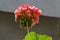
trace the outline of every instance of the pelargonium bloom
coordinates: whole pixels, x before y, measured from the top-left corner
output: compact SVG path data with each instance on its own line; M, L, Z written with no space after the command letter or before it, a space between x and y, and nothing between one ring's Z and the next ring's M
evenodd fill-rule
M39 16L41 16L41 10L38 9L37 7L34 6L31 6L27 4L24 4L24 5L20 6L14 11L14 14L15 14L15 20L16 22L19 22L19 19L22 19L23 17L25 18L26 17L28 19L28 18L31 18L29 20L32 19L33 20L31 24L34 25L37 24L39 22ZM26 21L27 22L27 20ZM22 18L21 18L22 17ZM20 21L21 22L21 21Z

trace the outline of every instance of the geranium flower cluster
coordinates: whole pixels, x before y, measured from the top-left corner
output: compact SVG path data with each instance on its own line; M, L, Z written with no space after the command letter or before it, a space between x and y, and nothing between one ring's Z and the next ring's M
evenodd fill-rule
M21 27L22 26L24 26L28 25L29 27L32 26L36 25L39 21L39 16L41 16L41 9L40 11L37 7L28 5L29 4L25 4L23 5L18 7L14 12L15 16L15 20L16 22L20 22Z

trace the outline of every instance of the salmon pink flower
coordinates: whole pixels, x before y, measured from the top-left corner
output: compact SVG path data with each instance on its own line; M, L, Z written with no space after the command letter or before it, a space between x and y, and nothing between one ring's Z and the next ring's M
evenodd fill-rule
M25 4L21 6L20 6L14 11L15 19L16 22L20 22L20 26L25 27L25 26L29 26L30 28L30 26L38 24L39 20L39 16L40 18L42 11L41 13L41 9L40 11L37 7L28 5L29 4Z

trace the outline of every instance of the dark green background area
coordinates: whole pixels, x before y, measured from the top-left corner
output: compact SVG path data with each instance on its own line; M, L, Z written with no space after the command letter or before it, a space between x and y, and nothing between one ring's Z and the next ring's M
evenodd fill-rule
M14 21L14 14L9 12L2 12L2 11L0 11L0 40L17 40L17 38L18 38L18 40L22 40L26 34L26 30L25 29L22 29L19 27L19 24ZM38 25L38 24L31 29L30 31L33 31L39 33L39 34L45 34L53 37L53 40L60 40L59 38L60 36L59 36L59 30L60 30L60 18L55 18L55 17L48 17L48 16L43 16L43 15L41 17ZM18 37L19 37L19 38Z

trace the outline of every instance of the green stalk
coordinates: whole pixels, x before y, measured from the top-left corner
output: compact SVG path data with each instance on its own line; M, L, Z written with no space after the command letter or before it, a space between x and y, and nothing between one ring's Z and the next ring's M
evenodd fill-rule
M29 30L28 23L29 25L28 21L26 22L27 28L27 34L29 34Z
M27 25L27 34L29 34L29 29Z

